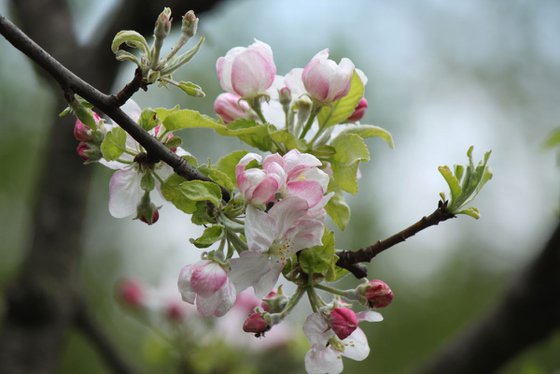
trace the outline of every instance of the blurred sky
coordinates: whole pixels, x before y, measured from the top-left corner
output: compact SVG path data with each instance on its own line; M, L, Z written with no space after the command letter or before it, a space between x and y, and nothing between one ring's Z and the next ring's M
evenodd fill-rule
M479 160L485 151L492 149L490 164L495 175L473 204L480 209L482 216L479 222L464 216L427 230L376 259L385 274L392 274L408 285L430 279L456 256L468 251L483 271L510 272L536 254L557 221L560 202L559 175L555 151L541 149L541 145L549 133L560 124L560 2L551 0L447 1L439 0L411 1L332 1L328 0L238 1L231 0L200 20L199 29L208 38L202 51L188 66L179 78L201 83L208 98L195 100L183 98L179 92L153 88L134 97L143 106L187 105L211 114L212 100L220 92L214 70L215 60L233 46L247 46L256 38L271 45L280 75L295 67L303 67L316 52L329 46L332 58L348 57L369 77L366 93L370 107L362 122L382 126L393 133L397 149L391 150L380 140L368 140L373 157L371 162L363 166L359 197L349 197L354 217L347 231L339 236L337 244L341 248L359 248L397 232L435 209L440 191L446 191L446 185L436 168L443 164L465 163L468 146L475 145L475 160ZM180 267L197 256L186 240L195 233L187 218L170 207L164 208L157 224L148 228L140 222L112 219L105 208L109 173L99 170L95 187L92 191L87 245L89 257L106 256L117 248L123 267L121 273L153 280L175 277ZM27 60L0 39L0 77L7 87L17 87L16 92L1 91L0 110L25 110L25 103L17 104L17 97L39 99L35 115L39 116L56 115L49 106L48 91L38 87ZM113 0L73 0L77 30L83 41L93 37L115 4ZM231 140L213 142L209 132L182 133L186 148L203 160L240 146ZM132 77L132 67L125 67L115 90ZM19 223L26 223L28 201L20 204ZM0 136L5 137L18 130L5 123L0 128ZM20 123L41 134L40 123L36 120ZM17 238L25 236L21 227L2 234ZM6 0L0 0L0 11L6 12ZM13 75L15 66L26 76ZM9 196L5 193L0 202L8 204ZM7 167L2 157L0 168Z

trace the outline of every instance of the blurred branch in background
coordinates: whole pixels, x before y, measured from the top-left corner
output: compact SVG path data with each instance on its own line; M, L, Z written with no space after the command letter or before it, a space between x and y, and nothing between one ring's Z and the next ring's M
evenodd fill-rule
M33 220L29 235L32 240L22 267L6 293L6 312L3 318L0 334L0 368L7 373L41 373L52 372L56 366L63 350L67 332L75 322L76 306L74 302L75 298L87 193L91 175L91 169L83 167L75 152L75 144L72 134L72 119L55 119L50 126L32 214ZM143 3L141 7L133 0L122 1L113 18L100 40L88 45L79 45L74 35L74 27L67 2L63 0L12 0L13 9L25 32L45 48L52 52L53 56L79 75L91 81L95 86L104 91L109 91L117 74L117 67L108 45L116 31L125 28L133 28L145 34L151 32L154 18L165 5L175 9L178 14L186 12L183 1L169 0L161 4L157 2ZM212 9L220 0L208 1L191 1L187 6L199 13ZM57 98L56 110L60 111L65 105L58 87L53 86L52 95Z
M427 374L440 373L487 373L494 372L526 349L552 336L560 326L560 299L557 294L560 289L560 227L559 224L539 256L524 269L495 307L486 315L466 329L464 333L444 347L435 358L420 371Z

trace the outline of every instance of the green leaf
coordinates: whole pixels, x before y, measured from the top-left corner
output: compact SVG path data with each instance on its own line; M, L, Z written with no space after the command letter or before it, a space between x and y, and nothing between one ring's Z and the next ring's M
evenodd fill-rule
M331 166L333 174L333 187L343 190L352 194L356 194L358 191L358 180L357 176L359 167L359 161L349 165L340 164L336 163L332 163Z
M310 152L318 158L321 159L329 159L336 153L336 149L333 147L329 145L323 145L318 147L311 150Z
M332 189L336 190L341 189L353 194L357 193L358 189L357 175L360 161L369 161L370 157L368 149L363 139L358 134L345 134L336 137L331 144L337 152L331 157L331 165L333 172Z
M341 125L345 127L339 134L339 136L345 134L354 134L358 135L363 138L377 137L380 138L386 142L390 148L394 148L394 144L392 136L390 132L380 127L372 125L365 125L362 124L358 125Z
M466 209L455 213L456 214L464 214L470 216L475 219L479 219L480 217L480 213L478 209L474 207L471 207Z
M333 266L327 273L325 277L326 281L330 282L334 282L339 280L348 274L349 274L349 271L343 268L337 266ZM338 259L338 256L335 257Z
M344 134L338 136L331 142L331 146L335 148L336 152L332 161L343 165L351 165L358 161L370 161L370 155L367 146L364 141L359 135L353 134Z
M185 109L181 110L172 110L166 114L162 120L165 128L169 131L173 131L181 129L196 128L201 128L222 129L226 126L207 116L201 114L197 111Z
M156 127L159 123L159 119L155 110L148 108L147 108L142 111L138 123L144 130L149 131Z
M205 229L203 233L199 238L195 239L190 239L190 242L198 248L205 248L209 247L217 241L223 237L224 231L224 227L221 225L214 225Z
M333 197L329 201L325 208L328 214L339 228L342 230L344 230L348 223L350 219L350 210L349 206L345 202L341 192L337 191Z
M560 129L556 129L548 136L543 145L546 148L550 148L558 146L560 146Z
M140 49L147 55L149 54L149 47L147 42L143 36L136 31L128 30L124 30L117 33L114 38L111 45L111 50L116 54L120 47L124 42L127 46L135 48Z
M326 275L334 266L338 258L335 254L335 248L334 233L327 230L325 231L322 239L323 245L313 247L302 250L299 256L299 262L301 269L309 275L316 274Z
M126 140L127 136L125 131L119 127L115 127L108 133L106 135L102 143L100 148L104 158L108 161L116 160L126 149Z
M195 204L194 212L192 212L191 220L193 224L200 225L204 225L208 223L216 223L216 218L211 216L209 207L206 201L200 201Z
M450 189L452 202L456 201L459 196L461 195L462 191L460 184L459 186L459 181L449 168L450 167L443 165L445 166L439 166L438 169L440 173L446 181Z
M236 184L235 169L239 161L249 152L242 150L239 151L235 151L231 153L220 158L214 166L219 170L226 174L230 178L232 183Z
M223 186L227 189L231 191L235 187L234 183L228 175L220 170L206 165L203 165L198 168L198 170L218 184Z
M268 133L277 130L273 125L265 124L260 124L253 120L243 119L235 121L220 129L216 129L217 133L224 136L233 136L237 137L242 141L251 146L267 152L272 148L273 144Z
M354 71L353 76L351 80L349 92L346 96L337 101L333 102L331 106L326 106L322 108L317 117L320 127L329 127L345 121L351 116L358 104L364 95L364 86L358 74Z
M192 201L210 201L213 205L218 206L220 205L222 199L222 195L220 187L215 183L206 181L196 180L186 181L180 184L179 187L181 191L185 196L188 199Z
M203 97L205 97L205 94L200 86L192 82L180 81L177 86L177 87L190 96L202 98Z
M191 214L196 211L196 202L191 200L185 195L180 187L181 184L185 182L184 178L176 174L172 174L171 176L167 178L161 186L161 192L164 198L169 201L177 208L182 211L186 213Z
M286 130L277 130L279 131L274 131L269 134L271 138L278 143L284 144L287 149L303 149L303 145L302 141L294 136L293 134Z

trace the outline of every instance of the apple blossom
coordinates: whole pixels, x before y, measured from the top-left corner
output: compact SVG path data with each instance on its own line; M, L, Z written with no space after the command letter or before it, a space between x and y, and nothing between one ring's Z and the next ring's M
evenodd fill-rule
M238 119L245 118L252 118L253 113L246 101L242 101L240 97L232 93L226 92L226 93L219 94L214 103L214 110L223 120L227 124L232 122Z
M344 307L334 307L330 312L328 316L328 323L331 328L340 339L344 339L353 333L358 326L358 321L357 317L355 313L352 309Z
M275 154L267 156L262 163L262 169L255 168L245 169L251 161L261 162L262 158L258 154L250 153L243 157L238 164L235 170L238 187L247 202L259 206L284 197L296 196L306 200L310 208L319 210L327 203L331 195L324 196L329 182L329 176L319 168L322 164L314 155L302 153L294 149L282 156Z
M363 118L368 107L368 103L366 99L362 98L359 102L351 116L346 120L353 122L359 121Z
M380 280L374 279L376 280L370 280L367 284L363 285L357 287L361 289L361 293L367 300L368 305L372 308L382 308L388 306L392 302L394 295L392 291L388 285L384 282Z
M139 309L143 307L145 303L145 294L143 286L137 280L133 279L125 279L118 283L117 289L117 293L118 299L128 306L134 309Z
M265 94L266 90L271 86L274 80L276 72L276 67L274 63L272 51L269 45L257 40L247 48L241 47L237 47L228 51L226 55L218 59L216 65L217 73L220 84L223 90L232 93L234 93L244 98L253 98Z
M235 288L224 269L218 264L212 261L204 260L191 265L187 265L181 270L178 282L178 287L184 302L197 305L197 310L204 316L214 316L218 317L222 316L228 312L235 302L236 296Z
M304 333L311 343L311 347L305 357L305 368L308 374L322 374L327 373L336 374L342 372L343 367L341 355L357 361L364 360L369 354L370 349L364 332L358 327L352 333L342 340L338 338L321 312L317 312L308 316L303 327ZM359 321L379 321L383 319L379 313L371 311L366 311L368 312L355 314Z
M263 336L265 332L269 331L271 327L265 320L260 313L256 312L252 312L245 320L243 326L243 331L250 333L254 333L256 337Z
M275 204L267 213L252 206L247 207L245 227L245 233L247 240L248 250L241 253L239 258L232 259L230 275L238 292L252 285L257 296L262 297L272 290L283 268L290 257L298 251L313 246L320 245L324 227L323 220L307 216L309 207L306 201L298 197L292 196L284 199Z
M315 55L303 70L302 76L302 80L306 90L313 99L323 103L327 103L335 101L345 96L348 92L350 87L350 83L355 67L351 60L343 57L338 65L332 60L328 59L329 49L324 49Z

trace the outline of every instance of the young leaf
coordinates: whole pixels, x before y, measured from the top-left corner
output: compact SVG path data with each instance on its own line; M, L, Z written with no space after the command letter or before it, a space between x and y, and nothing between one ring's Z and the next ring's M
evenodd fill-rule
M326 275L334 266L338 258L335 254L335 248L334 233L327 230L326 229L322 239L323 245L304 249L299 256L299 262L301 269L309 275L318 274Z
M184 109L182 110L176 110L167 114L162 121L165 128L169 131L192 128L202 128L221 129L226 126L205 115L200 114L198 111Z
M222 238L224 233L224 227L221 225L214 225L205 229L203 233L199 238L195 239L190 239L190 242L198 248L205 248L209 247L216 242Z
M345 202L341 192L337 191L333 197L329 201L325 208L327 213L341 230L344 230L348 223L350 219L350 210L349 206Z
M359 102L363 98L364 92L364 86L358 74L354 71L353 76L351 80L350 87L348 94L339 100L335 102L330 106L326 106L322 108L317 117L320 127L329 127L345 121L351 116Z
M173 174L167 178L161 186L161 192L164 198L169 201L177 208L182 211L186 213L191 214L196 210L196 202L191 200L184 194L179 186L186 180L177 174Z
M111 45L111 49L113 53L117 53L121 44L126 43L127 46L140 49L147 55L149 54L149 47L147 42L143 36L136 31L128 30L124 30L117 33L114 38Z
M159 118L157 117L157 113L153 109L147 108L142 111L138 123L144 130L149 131L156 127L157 126L159 122Z
M202 98L203 97L205 97L205 94L200 86L194 83L189 81L189 82L182 81L178 83L177 87L190 96Z
M242 150L240 151L235 151L231 153L220 158L214 166L219 170L226 174L230 178L232 183L236 184L235 169L240 160L249 152Z
M126 133L123 129L119 127L115 127L108 133L106 135L102 143L100 148L104 158L108 161L116 160L126 149Z
M231 191L235 187L234 183L228 175L220 170L215 168L206 166L207 165L203 165L198 168L198 170L218 184L223 186L227 189Z
M345 127L339 134L338 136L345 134L356 134L363 138L378 137L385 141L390 148L394 148L394 144L392 136L390 132L380 127L372 125L367 125L362 124L358 125L341 125Z
M210 201L213 205L218 206L220 205L222 199L222 195L220 187L215 183L206 181L196 180L192 180L190 181L186 181L180 184L179 187L181 191L185 196L188 199L192 201Z

